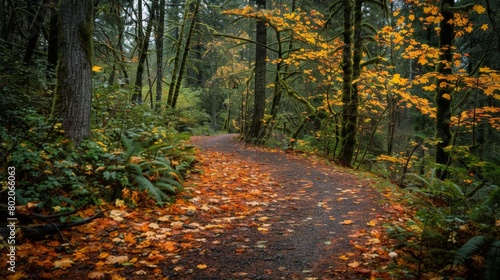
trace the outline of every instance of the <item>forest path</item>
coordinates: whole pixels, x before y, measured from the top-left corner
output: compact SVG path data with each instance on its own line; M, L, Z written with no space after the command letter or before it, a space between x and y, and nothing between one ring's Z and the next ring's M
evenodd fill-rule
M357 178L348 170L312 161L293 154L246 145L237 141L235 135L218 135L203 137L192 137L192 143L202 148L199 154L201 168L205 171L200 177L190 179L187 184L193 184L194 201L202 211L197 211L191 218L193 222L205 225L205 232L202 246L182 253L177 264L178 272L172 275L172 279L363 279L375 274L374 265L388 260L387 254L378 247L382 232L383 210L380 201L383 197L373 188L371 179Z

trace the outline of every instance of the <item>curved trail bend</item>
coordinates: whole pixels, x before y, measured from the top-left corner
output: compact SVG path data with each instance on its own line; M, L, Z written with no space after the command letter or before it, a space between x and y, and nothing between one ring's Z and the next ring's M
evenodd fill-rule
M199 201L205 206L211 202L218 203L218 210L209 215L195 214L192 221L206 224L215 221L231 220L231 225L204 235L204 246L183 252L176 265L186 268L170 276L174 279L361 279L370 277L359 273L359 268L363 267L362 250L356 250L354 244L359 243L361 248L371 235L356 237L356 232L368 232L377 227L368 227L366 224L377 219L382 220L382 207L379 203L382 196L372 187L370 180L357 178L344 169L313 162L285 152L268 150L243 144L236 140L236 135L218 135L203 137L192 137L191 143L201 147L202 167L217 173L220 166L232 165L236 168L246 170L250 178L258 179L249 184L247 179L234 177L226 171L220 171L218 182L204 182L202 185L215 190L214 194L217 199L207 197L205 202ZM259 193L261 201L245 202L253 211L246 210L247 215L222 211L224 203L237 203L242 201L224 200L224 195L231 191L223 188L230 185L240 195ZM357 270L347 264L358 259L360 264ZM339 256L347 256L350 260L342 260Z

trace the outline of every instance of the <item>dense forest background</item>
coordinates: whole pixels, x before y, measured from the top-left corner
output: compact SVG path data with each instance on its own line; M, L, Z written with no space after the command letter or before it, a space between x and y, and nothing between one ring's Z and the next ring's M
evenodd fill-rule
M223 132L239 133L245 142L322 155L343 166L371 171L406 189L418 211L418 218L406 227L393 228L392 232L408 250L420 254L408 256L429 267L442 268L459 252L456 265L478 254L483 258L473 260L484 266L485 258L490 272L500 264L500 69L500 5L498 1L356 0L323 1L319 0L248 1L164 0L24 1L0 0L0 162L3 182L8 166L15 166L17 179L16 204L36 206L37 211L63 211L108 201L136 205L149 199L160 205L171 202L182 188L182 179L192 171L193 147L187 144L190 135Z

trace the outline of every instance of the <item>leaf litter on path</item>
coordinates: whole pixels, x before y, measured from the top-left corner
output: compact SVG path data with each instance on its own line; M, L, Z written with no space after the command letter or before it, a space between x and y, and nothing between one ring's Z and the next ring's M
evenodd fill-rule
M203 147L197 154L199 174L193 174L186 182L186 190L172 206L165 208L125 208L104 205L108 210L107 216L65 233L68 243L46 241L28 242L18 246L18 276L25 275L31 279L66 278L80 279L83 274L90 279L327 279L349 279L370 278L389 279L388 275L378 271L391 260L385 247L387 239L381 226L385 219L382 207L375 202L381 198L370 186L370 182L364 182L346 172L338 173L331 167L317 162L311 163L294 155L239 144L228 135L194 138L193 142ZM15 280L15 274L8 276Z

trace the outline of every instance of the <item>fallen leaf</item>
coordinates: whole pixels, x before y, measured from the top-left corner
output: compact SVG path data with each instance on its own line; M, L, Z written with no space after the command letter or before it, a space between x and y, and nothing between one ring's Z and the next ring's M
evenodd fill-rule
M348 256L342 255L338 257L340 258L338 259L344 260L342 261L346 261L350 258Z
M68 258L66 258L56 261L54 261L54 267L64 269L68 268L72 266L73 262L72 260Z
M341 224L348 225L354 223L354 221L352 220L345 220L342 222L339 223Z
M108 257L109 255L109 253L107 252L101 252L98 257L100 259L104 259Z
M349 266L353 268L356 268L361 264L357 261L352 261L354 262L348 263L348 267Z
M207 265L205 264L198 264L197 267L198 269L202 269L202 270L207 268Z
M155 223L151 223L147 226L152 229L157 229L161 227L157 224Z
M122 264L126 262L128 262L129 259L128 256L124 255L125 256L115 256L112 255L108 256L105 263L108 264Z
M105 274L103 272L95 271L94 272L90 272L87 277L90 279L100 279L104 278Z

